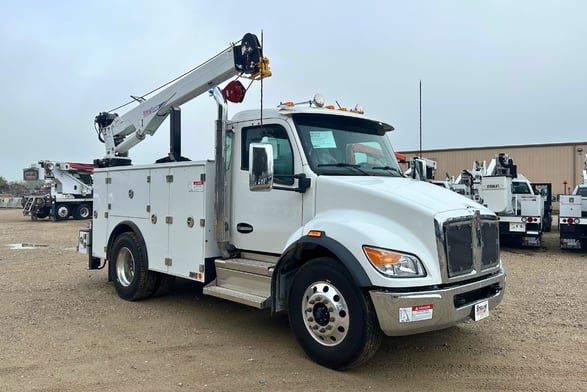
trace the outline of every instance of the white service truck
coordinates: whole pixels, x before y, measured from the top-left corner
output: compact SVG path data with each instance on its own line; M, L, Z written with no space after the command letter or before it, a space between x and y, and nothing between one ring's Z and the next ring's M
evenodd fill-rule
M587 249L587 156L586 154L583 171L583 183L576 186L570 195L559 195L559 223L560 247L563 249Z
M99 131L106 147L106 157L97 161L94 173L94 216L89 229L80 230L78 250L89 255L89 269L106 267L120 297L131 301L146 298L167 287L175 276L204 284L203 293L274 312L287 312L297 341L311 359L329 368L344 369L359 365L376 352L383 334L393 336L408 335L450 327L464 321L484 319L503 298L506 278L500 259L498 222L493 211L455 193L424 182L405 177L400 171L388 134L394 128L387 123L364 116L360 108L349 110L325 105L321 96L302 103L284 102L276 108L244 111L227 120L227 100L240 102L243 90L234 80L221 90L217 85L234 76L262 79L270 75L258 38L250 34L150 99L141 99L139 106L122 116L102 112L97 118ZM180 131L172 130L169 156L149 165L130 166L128 150L155 130L171 111L171 127L175 130L174 107L210 90L218 105L215 160L188 161L178 148Z
M546 196L535 192L534 187L530 181L517 171L517 167L510 156L504 153L499 153L488 163L483 160L475 161L471 171L463 171L456 180L456 184L465 184L469 189L464 194L487 207L498 215L500 238L505 242L513 242L519 245L537 247L541 246L543 232L550 230L550 211L545 211Z
M70 162L62 162L47 160L40 160L37 164L44 172L44 183L40 190L24 196L22 199L23 215L28 215L34 220L49 218L55 221L71 218L78 219L89 219L92 214L92 206L93 202L92 195L93 190L92 181L92 174L94 167L90 164Z

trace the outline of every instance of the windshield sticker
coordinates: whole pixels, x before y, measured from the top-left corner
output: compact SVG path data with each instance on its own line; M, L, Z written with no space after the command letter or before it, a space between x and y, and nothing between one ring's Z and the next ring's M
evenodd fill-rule
M336 145L332 131L309 131L312 145L313 148L336 148Z

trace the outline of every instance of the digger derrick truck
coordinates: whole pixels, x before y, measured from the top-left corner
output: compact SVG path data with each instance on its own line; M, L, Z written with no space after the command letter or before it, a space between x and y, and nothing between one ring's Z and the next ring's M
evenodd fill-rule
M559 223L560 247L563 249L587 249L587 156L586 154L582 175L583 179L583 183L576 186L570 195L560 195L559 200Z
M55 221L71 218L78 219L87 219L91 217L93 200L92 195L92 174L94 166L90 164L69 162L61 162L46 160L38 161L38 166L44 170L44 183L38 191L25 195L22 199L23 215L28 215L34 220L49 218Z
M488 163L482 160L475 161L471 171L464 170L456 180L456 184L465 184L469 188L464 194L487 207L496 213L498 217L500 238L505 242L514 242L520 246L540 247L543 231L550 231L551 217L551 207L550 197L546 194L536 193L536 187L529 180L517 171L517 167L510 156L504 153L499 153ZM551 184L537 184L543 189L551 193Z
M453 192L402 176L388 134L394 128L387 123L366 117L358 107L352 110L335 109L319 95L303 103L281 102L277 108L241 111L228 120L227 101L241 101L243 90L234 79L222 90L218 85L233 77L266 78L270 73L258 39L250 33L237 43L122 116L103 112L97 120L107 151L94 173L94 217L89 228L79 231L79 252L88 254L90 270L108 266L108 275L120 297L133 302L167 289L175 276L202 283L204 294L275 312L287 312L297 342L311 359L329 368L344 369L359 365L375 353L384 334L396 337L446 328L469 319L482 320L504 298L505 274L500 260L498 224L494 212ZM156 130L156 126L176 107L209 90L217 105L215 160L191 161L181 155L179 132L171 131L169 156L148 165L131 165L128 149Z

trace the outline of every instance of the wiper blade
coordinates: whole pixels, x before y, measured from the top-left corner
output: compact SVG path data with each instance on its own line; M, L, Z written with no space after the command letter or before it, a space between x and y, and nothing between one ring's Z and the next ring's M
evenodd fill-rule
M376 166L371 168L374 170L384 170L391 171L391 172L399 174L400 176L404 176L403 175L399 169L395 167L387 166Z
M359 167L361 166L356 164L351 164L339 162L338 163L324 164L318 164L317 167L342 167L356 170L361 173L365 175L370 175Z

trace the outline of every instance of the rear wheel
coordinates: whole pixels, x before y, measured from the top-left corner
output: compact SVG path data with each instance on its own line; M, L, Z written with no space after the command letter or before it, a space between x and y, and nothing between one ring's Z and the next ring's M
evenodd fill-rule
M343 266L335 259L328 257L322 257L309 262L301 267L295 277L290 291L289 304L290 323L297 340L301 347L311 359L324 366L339 370L351 368L361 364L373 356L381 343L382 335L371 300L352 282Z
M92 211L90 206L87 204L82 204L76 208L74 216L75 216L75 219L89 219L91 216Z
M55 218L58 220L62 220L66 219L70 216L71 212L70 207L66 204L56 204L55 207Z
M139 300L151 296L155 291L157 280L157 273L148 270L148 263L146 254L146 250L136 234L132 232L127 232L119 235L115 240L113 244L111 253L112 261L111 265L114 269L114 285L119 296L124 299L132 301Z

